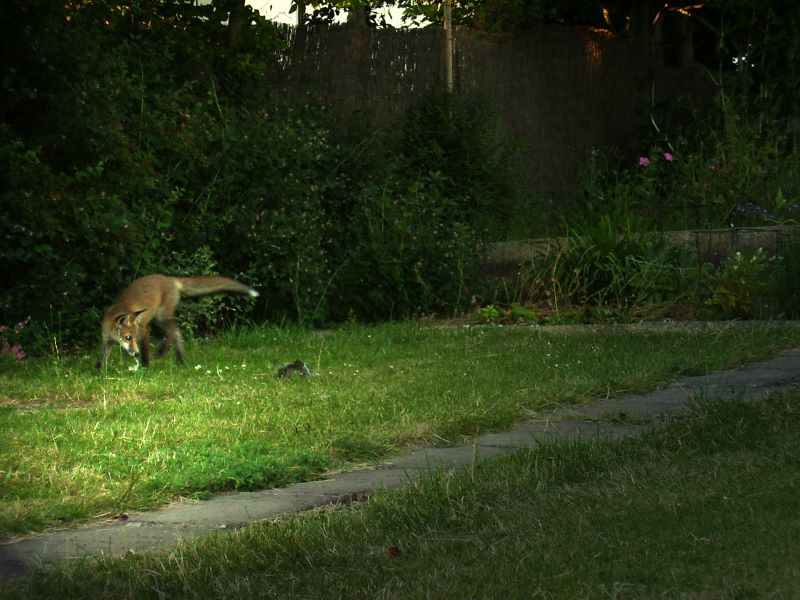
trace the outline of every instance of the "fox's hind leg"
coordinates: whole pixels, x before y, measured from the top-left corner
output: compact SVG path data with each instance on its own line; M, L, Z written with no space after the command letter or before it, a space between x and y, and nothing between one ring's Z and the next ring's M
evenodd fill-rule
M161 323L156 324L158 325L160 336L157 357L160 358L164 357L168 352L172 344L172 340L170 336L169 336Z
M158 350L157 353L157 357L160 358L164 357L168 352L172 343L166 335L159 340Z
M184 344L181 332L174 318L174 316L180 297L179 290L176 288L163 298L162 306L159 312L158 324L165 333L165 343L162 348L162 352L166 353L170 346L175 345L176 361L181 366L185 364L184 353Z
M175 345L176 361L179 365L185 365L184 344L182 336L179 328L173 319L170 319L161 323L161 326L166 333L165 342L162 347L161 353L166 353L170 346Z

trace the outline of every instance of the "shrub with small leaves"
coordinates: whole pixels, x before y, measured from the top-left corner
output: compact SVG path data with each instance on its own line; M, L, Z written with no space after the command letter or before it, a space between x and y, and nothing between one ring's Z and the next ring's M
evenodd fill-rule
M770 317L778 314L775 302L777 290L776 267L778 260L775 256L770 256L760 247L757 251L750 253L737 252L721 265L720 269L709 277L707 284L709 296L705 303L716 316L727 318L749 319Z

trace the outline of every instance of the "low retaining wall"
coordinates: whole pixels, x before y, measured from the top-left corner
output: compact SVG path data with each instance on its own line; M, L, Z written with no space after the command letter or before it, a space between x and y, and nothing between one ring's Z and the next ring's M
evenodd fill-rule
M690 246L695 250L699 262L717 265L736 252L751 253L761 248L770 255L779 255L787 244L800 242L800 226L796 225L787 226L778 226L672 231L652 235L662 235L675 244ZM537 239L498 243L492 246L486 258L486 274L510 278L515 278L521 267L528 265L537 257L543 255L551 248L565 242L567 238L541 238Z

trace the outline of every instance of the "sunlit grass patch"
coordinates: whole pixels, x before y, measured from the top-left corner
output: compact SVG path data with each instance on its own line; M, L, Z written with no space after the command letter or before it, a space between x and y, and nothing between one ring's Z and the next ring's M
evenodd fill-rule
M177 497L203 497L219 491L260 489L313 478L331 469L380 458L411 446L459 443L482 432L502 428L551 407L663 385L683 373L703 373L763 358L798 342L798 328L790 324L739 324L719 329L655 332L606 329L578 331L527 327L439 327L405 323L371 327L350 327L323 333L297 329L267 328L237 330L218 340L194 340L187 344L187 367L179 368L169 359L156 360L152 368L130 371L131 358L115 354L104 371L94 371L94 357L66 357L21 362L0 374L0 426L4 441L0 450L0 532L7 537L162 505ZM312 376L278 378L277 369L298 358L307 362Z

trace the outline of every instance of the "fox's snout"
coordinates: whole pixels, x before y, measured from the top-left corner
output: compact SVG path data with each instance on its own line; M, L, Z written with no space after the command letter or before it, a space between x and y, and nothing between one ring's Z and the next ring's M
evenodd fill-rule
M139 350L135 341L131 340L127 340L123 338L119 340L119 344L123 350L133 357L137 356L139 354Z

